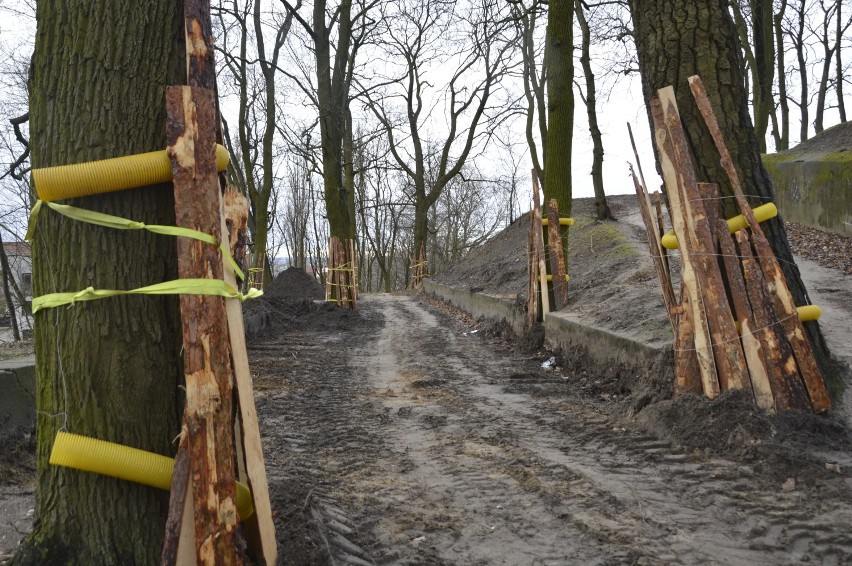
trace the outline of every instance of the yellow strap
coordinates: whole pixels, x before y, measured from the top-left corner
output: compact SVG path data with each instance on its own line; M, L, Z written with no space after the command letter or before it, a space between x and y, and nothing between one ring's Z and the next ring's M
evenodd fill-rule
M92 287L76 292L52 293L33 298L32 305L33 314L43 308L53 308L65 305L73 306L77 302L88 301L117 296L132 295L168 295L183 294L221 296L227 298L234 298L243 301L261 296L263 292L259 290L252 288L245 294L239 292L223 280L215 279L190 279L173 280L131 290L97 290Z
M33 237L38 216L43 204L63 215L71 219L109 228L125 230L145 230L157 234L192 238L218 247L233 269L237 277L242 280L246 277L235 261L227 247L213 236L196 230L172 226L158 225L148 225L144 223L98 212L52 202L38 200L32 210L29 217L29 226L26 238L29 242Z

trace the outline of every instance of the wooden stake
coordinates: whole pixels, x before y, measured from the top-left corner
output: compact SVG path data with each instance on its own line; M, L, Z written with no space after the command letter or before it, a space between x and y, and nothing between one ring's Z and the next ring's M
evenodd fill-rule
M559 221L558 203L555 199L551 199L548 203L548 241L550 252L550 256L551 272L553 276L553 285L556 310L560 309L567 305L568 299L568 292L567 283L565 275L566 270L564 252L562 245L561 228Z
M539 254L537 260L540 282L541 298L542 322L550 311L550 301L547 280L547 271L544 257L545 249L543 237L541 200L539 194L540 189L536 170L532 168L534 216L533 223L533 228L537 242L537 247Z
M238 453L242 451L242 457L238 459L238 463L245 462L245 474L252 496L254 513L248 520L243 522L250 554L257 562L273 566L277 561L277 544L262 445L245 340L244 322L241 302L237 299L226 299L226 309L232 357L232 366L235 380L239 413L238 426ZM223 260L224 281L235 288L239 288L234 271L229 262ZM221 218L223 242L228 240L228 228L224 212Z
M690 296L686 290L682 289L681 295L683 299L678 317L678 323L675 331L674 356L674 370L675 374L674 389L674 397L687 393L692 393L698 395L702 394L704 390L695 344L695 329L693 317L695 310L690 302Z
M183 330L184 369L186 376L186 397L185 418L194 504L196 557L199 564L238 564L236 537L237 517L235 503L233 412L233 386L231 374L229 337L227 331L224 298L198 295L180 295ZM168 87L166 92L168 153L172 162L177 225L210 234L221 233L221 201L215 158L215 105L212 91L197 87ZM216 247L188 238L178 238L178 268L180 278L223 278L222 260Z
M695 339L694 344L705 395L710 399L717 397L720 391L712 349L712 344L700 286L693 267L691 244L681 245L680 247L682 262L682 277L685 292L689 295L689 300L682 303L692 308L691 317L693 324ZM680 242L685 242L689 239L687 234L686 213L682 201L680 184L682 183L681 174L668 129L662 104L657 97L651 100L652 117L655 125L655 137L662 171L670 203L673 226Z
M664 303L674 332L677 328L677 322L675 312L675 307L677 303L671 281L666 267L663 262L662 248L660 241L658 223L650 208L650 199L645 187L641 185L635 174L631 173L639 204L640 212L647 231L649 249L661 287Z
M537 237L536 238L535 224L536 220L534 211L530 211L531 224L528 233L528 272L529 276L528 287L527 318L527 324L530 329L538 321L539 301L538 262Z
M748 237L744 230L736 233L739 252L741 258L755 327L747 329L757 336L773 395L776 410L781 411L793 409L805 410L810 408L806 392L798 374L796 361L789 343L781 329L768 293L762 271L752 255Z
M739 177L725 143L710 101L700 77L694 76L689 78L690 87L699 109L720 155L720 162L729 177L738 205L752 232L752 239L762 270L784 330L787 335L815 411L821 412L830 409L831 403L821 373L814 358L811 345L805 334L802 324L797 315L796 307L777 260L769 244L744 195Z

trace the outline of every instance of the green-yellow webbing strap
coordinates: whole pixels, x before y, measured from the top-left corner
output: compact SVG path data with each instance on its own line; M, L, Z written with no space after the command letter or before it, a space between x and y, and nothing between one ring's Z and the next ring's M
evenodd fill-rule
M185 294L219 296L238 299L243 301L261 296L263 292L259 290L252 288L245 294L239 292L223 280L215 279L177 279L131 290L97 290L91 287L78 292L52 293L33 298L32 313L44 308L53 308L65 305L73 305L78 302L95 300L109 297L129 295L166 295Z
M29 217L29 227L26 237L28 241L32 240L38 216L44 204L55 211L71 219L114 229L129 230L145 230L157 234L193 238L218 247L240 280L244 280L244 274L235 261L231 254L229 249L214 236L192 229L161 225L148 225L144 223L102 213L47 201L38 200L32 210Z

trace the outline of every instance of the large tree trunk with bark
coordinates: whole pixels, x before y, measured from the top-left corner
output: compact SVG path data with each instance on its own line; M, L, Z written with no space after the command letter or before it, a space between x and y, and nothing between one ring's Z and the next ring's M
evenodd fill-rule
M111 298L36 313L37 431L38 475L35 528L11 563L16 564L151 564L159 562L168 502L167 492L98 475L48 465L48 456L59 429L173 456L182 413L179 311L177 297L136 296ZM141 4L106 0L98 2L45 1L37 3L37 32L30 87L32 162L34 169L165 149L165 86L185 81L182 4L160 0ZM89 288L130 289L176 278L176 240L142 231L115 231L73 221L43 209L33 240L34 295ZM153 224L174 224L174 204L170 184L70 200L70 204Z
M548 127L545 160L544 201L554 198L558 201L561 215L570 216L572 201L571 168L572 140L574 117L573 78L573 0L551 0L548 11L548 22L546 32L545 63L548 74L547 87Z
M729 14L727 0L631 0L634 31L645 98L649 100L656 95L657 89L670 85L674 87L681 117L695 162L698 181L718 183L722 197L730 197L733 192L712 139L698 111L687 81L689 75L701 75L742 183L748 189L750 204L756 206L774 198L772 183L761 161L758 142L749 114L739 45L735 28ZM807 292L792 256L783 223L780 216L761 225L780 263L796 305L809 304ZM817 324L812 322L805 325L827 382L836 391L837 380L827 347ZM722 198L720 212L728 218L738 213L734 198Z

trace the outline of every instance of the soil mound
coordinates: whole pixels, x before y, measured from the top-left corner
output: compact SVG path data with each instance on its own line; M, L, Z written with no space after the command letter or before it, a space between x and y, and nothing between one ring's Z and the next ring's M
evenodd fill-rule
M835 152L852 151L852 122L846 122L832 127L825 130L821 133L801 143L797 146L791 149L792 152Z
M273 298L294 299L324 299L324 291L315 278L303 270L296 267L290 267L278 275L268 286L265 290L265 296Z

